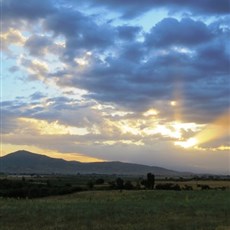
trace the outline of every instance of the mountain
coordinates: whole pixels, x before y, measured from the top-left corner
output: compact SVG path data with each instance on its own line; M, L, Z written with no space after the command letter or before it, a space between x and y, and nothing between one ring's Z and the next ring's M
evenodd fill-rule
M15 152L11 153L0 158L0 172L7 173L25 173L30 174L34 173L41 174L75 174L79 173L84 174L90 174L94 173L99 174L108 174L131 175L145 175L150 172L156 175L167 176L178 176L182 175L182 173L174 171L159 167L128 163L116 162L105 162L87 163L83 163L76 161L66 161L62 159L51 158L44 155L37 154L22 150Z

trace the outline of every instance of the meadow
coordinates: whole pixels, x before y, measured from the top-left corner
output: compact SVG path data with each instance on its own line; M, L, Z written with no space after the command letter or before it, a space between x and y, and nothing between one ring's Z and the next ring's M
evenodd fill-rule
M6 230L84 230L186 230L230 230L230 190L212 190L173 191L153 190L134 190L128 191L110 190L108 191L87 191L79 192L62 196L54 196L36 199L24 199L0 198L0 230Z

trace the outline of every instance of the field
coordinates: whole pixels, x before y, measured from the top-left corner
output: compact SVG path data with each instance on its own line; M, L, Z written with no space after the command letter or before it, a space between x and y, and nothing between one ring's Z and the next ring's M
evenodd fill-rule
M118 189L131 190L143 190L148 189L146 182L146 177L142 176L141 177L129 176L90 174L88 175L81 174L77 175L4 175L0 176L0 197L29 198L36 198L57 195L63 195L81 191L94 190L114 190ZM204 189L225 190L230 190L230 181L229 177L221 177L211 178L207 177L173 178L162 178L156 177L154 184L155 190L200 190ZM122 185L116 180L122 178Z
M174 191L148 190L140 190L126 191L112 190L110 191L87 191L61 196L57 196L35 199L22 199L0 198L0 229L5 230L100 230L178 230L230 230L230 190L212 190Z

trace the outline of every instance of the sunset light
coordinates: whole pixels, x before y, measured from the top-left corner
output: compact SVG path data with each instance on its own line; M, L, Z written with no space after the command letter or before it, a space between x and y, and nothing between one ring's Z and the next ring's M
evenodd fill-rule
M177 105L176 101L171 101L170 104L172 106L176 106Z
M19 118L19 121L23 123L28 126L28 125L32 127L29 128L36 130L42 135L61 135L65 134L74 135L84 135L88 134L88 133L87 129L83 128L82 128L67 126L61 124L57 121L50 122L50 123L44 120L39 120L31 118Z
M230 0L66 0L0 0L0 50L0 200L0 230L84 229L111 230L129 229L230 230L230 121Z
M196 139L198 139L200 144L206 143L211 141L214 140L219 139L225 136L230 135L230 113L228 112L219 117L219 118L215 120L211 123L207 125L204 129L195 136Z
M225 173L230 169L226 164L229 158L230 138L229 106L230 90L229 65L230 55L229 32L229 0L173 1L133 1L129 0L121 1L112 0L106 1L91 0L77 1L62 0L58 1L50 0L1 0L2 17L1 38L1 83L2 87L1 98L1 144L2 148L1 155L9 154L12 150L23 149L68 159L81 159L81 161L117 161L162 166L173 170L192 171L204 171L208 173Z
M186 148L190 148L195 146L199 143L198 142L196 138L190 138L186 141L179 141L175 142L175 145L182 146L180 147Z

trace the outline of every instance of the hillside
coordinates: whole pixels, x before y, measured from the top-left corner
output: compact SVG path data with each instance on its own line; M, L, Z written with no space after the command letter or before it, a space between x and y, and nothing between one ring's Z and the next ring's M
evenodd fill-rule
M94 173L99 174L110 174L133 175L144 175L150 171L156 175L169 176L178 176L182 174L182 173L174 171L159 167L128 163L116 162L107 162L87 163L83 163L75 161L66 161L62 159L57 159L38 154L37 154L22 150L0 157L0 172L9 173L25 173L30 174L34 173L43 174L75 174L79 173L84 174L90 174Z

